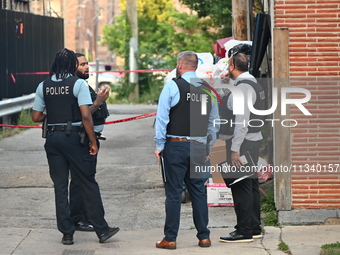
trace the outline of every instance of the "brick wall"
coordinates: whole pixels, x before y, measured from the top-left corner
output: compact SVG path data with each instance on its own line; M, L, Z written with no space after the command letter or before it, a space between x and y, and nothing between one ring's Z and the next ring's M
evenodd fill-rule
M275 18L274 16L275 27L289 28L289 46L290 78L301 80L297 82L292 82L290 86L302 87L308 89L312 96L310 101L304 105L312 115L307 117L295 106L290 109L291 118L297 120L298 126L291 128L292 145L291 154L293 168L292 173L292 208L340 208L340 166L335 164L340 164L340 39L340 0L280 0L274 2ZM292 98L301 98L301 95L292 95Z
M95 9L96 11L95 5L97 5L98 17L98 37L103 38L103 27L113 21L113 14L115 15L119 14L118 5L118 0L99 0L95 3L92 1L81 0L83 1L73 0L69 0L64 2L66 3L65 22L65 47L73 50L77 52L89 53L91 55L95 58L94 45L94 31ZM102 46L98 41L97 48L97 57L104 62L112 62L114 58L106 45ZM95 59L91 60L95 62Z

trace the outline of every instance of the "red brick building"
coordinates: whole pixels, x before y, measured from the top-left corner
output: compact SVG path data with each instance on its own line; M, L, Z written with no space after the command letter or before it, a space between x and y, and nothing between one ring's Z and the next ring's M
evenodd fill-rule
M311 99L304 105L312 115L304 115L295 105L290 108L290 118L300 123L283 136L276 133L276 144L274 152L276 160L275 164L287 164L292 167L290 173L278 173L275 182L276 202L279 212L279 219L280 223L294 222L293 218L301 216L300 221L308 223L322 222L328 217L339 217L337 212L340 206L340 83L340 0L279 0L271 1L272 31L273 73L274 78L289 78L291 83L287 86L304 88L311 92ZM292 94L292 98L299 97Z
M115 62L115 55L109 51L107 46L102 46L101 42L103 35L103 27L114 23L114 16L119 14L120 9L118 4L120 0L52 0L48 1L34 0L30 2L30 12L36 14L47 16L61 17L64 18L64 33L65 47L69 48L76 52L81 52L91 56L93 62L97 58L104 62Z

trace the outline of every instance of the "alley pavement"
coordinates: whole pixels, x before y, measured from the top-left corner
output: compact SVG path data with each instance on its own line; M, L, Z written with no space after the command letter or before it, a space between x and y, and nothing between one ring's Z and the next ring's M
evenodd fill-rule
M53 185L49 177L46 157L43 146L45 141L41 137L41 129L29 129L0 141L0 255L100 255L123 254L226 254L265 255L288 254L278 249L278 245L282 242L288 245L291 255L319 255L323 244L340 241L340 225L304 225L273 227L264 226L264 236L249 243L221 243L218 238L232 231L236 221L233 207L209 207L209 227L211 231L212 246L208 248L199 248L192 220L191 201L182 204L181 223L176 250L166 250L155 248L155 242L163 238L164 210L164 189L157 162L154 155L153 128L154 116L130 121L125 121L110 125L106 125L103 133L107 140L101 142L96 178L100 187L107 220L110 225L119 226L121 230L105 243L99 243L95 233L75 231L73 245L68 246L61 244L62 235L56 228ZM110 115L107 121L120 120L157 111L155 105L109 105Z

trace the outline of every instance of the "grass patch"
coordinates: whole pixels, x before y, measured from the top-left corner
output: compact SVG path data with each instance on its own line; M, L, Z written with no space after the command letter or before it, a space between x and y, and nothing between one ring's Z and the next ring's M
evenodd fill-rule
M32 120L31 114L31 110L26 110L22 109L19 116L18 121L18 125L25 126L35 126L38 124L36 123Z
M264 224L264 225L269 226L276 226L278 222L278 219L276 215L276 212L269 212L268 214L267 212L263 220Z
M270 191L267 191L267 197L262 197L260 202L261 204L261 211L264 212L272 212L276 210L274 199L274 191L272 189L272 185L267 189Z
M2 140L3 139L14 135L20 133L21 130L18 128L6 128L1 131L0 132L0 140Z
M335 243L322 245L321 248L321 250L320 255L339 255L340 253L340 243L338 242Z
M26 110L22 109L20 113L17 121L17 125L26 126L35 126L38 124L34 122L33 122L31 118L31 110ZM26 128L3 128L0 132L0 140L14 135L19 133L23 130L26 130Z
M271 185L266 189L267 196L265 196L261 197L260 203L261 205L261 211L263 215L263 221L264 225L269 226L276 226L278 222L278 218L277 217L275 204L274 199L274 193L273 186Z
M279 242L278 249L288 254L292 254L291 253L287 244L283 242L281 242L280 244Z

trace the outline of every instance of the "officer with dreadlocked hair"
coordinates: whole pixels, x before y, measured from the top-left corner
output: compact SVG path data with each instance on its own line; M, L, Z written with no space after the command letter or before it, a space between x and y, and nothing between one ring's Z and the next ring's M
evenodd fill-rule
M119 231L118 227L109 227L104 217L104 210L98 185L95 179L96 167L95 160L95 156L98 152L98 148L94 132L92 117L89 107L92 103L87 82L74 76L78 65L78 61L74 52L65 48L56 53L48 78L38 85L32 113L32 120L36 122L41 122L47 119L47 133L45 145L44 145L49 166L50 176L54 184L57 225L59 231L63 234L62 243L66 245L73 245L73 236L75 229L74 224L70 216L68 197L69 174L78 176L79 180L79 184L86 209L91 220L100 243L103 243ZM81 143L80 130L81 123L84 126L89 142L84 144Z
M60 79L65 80L71 73L74 77L78 64L78 62L77 58L73 58L74 52L69 50L65 48L56 53L56 55L53 63L52 64L51 69L49 73L50 78L51 77L55 74L57 79Z

